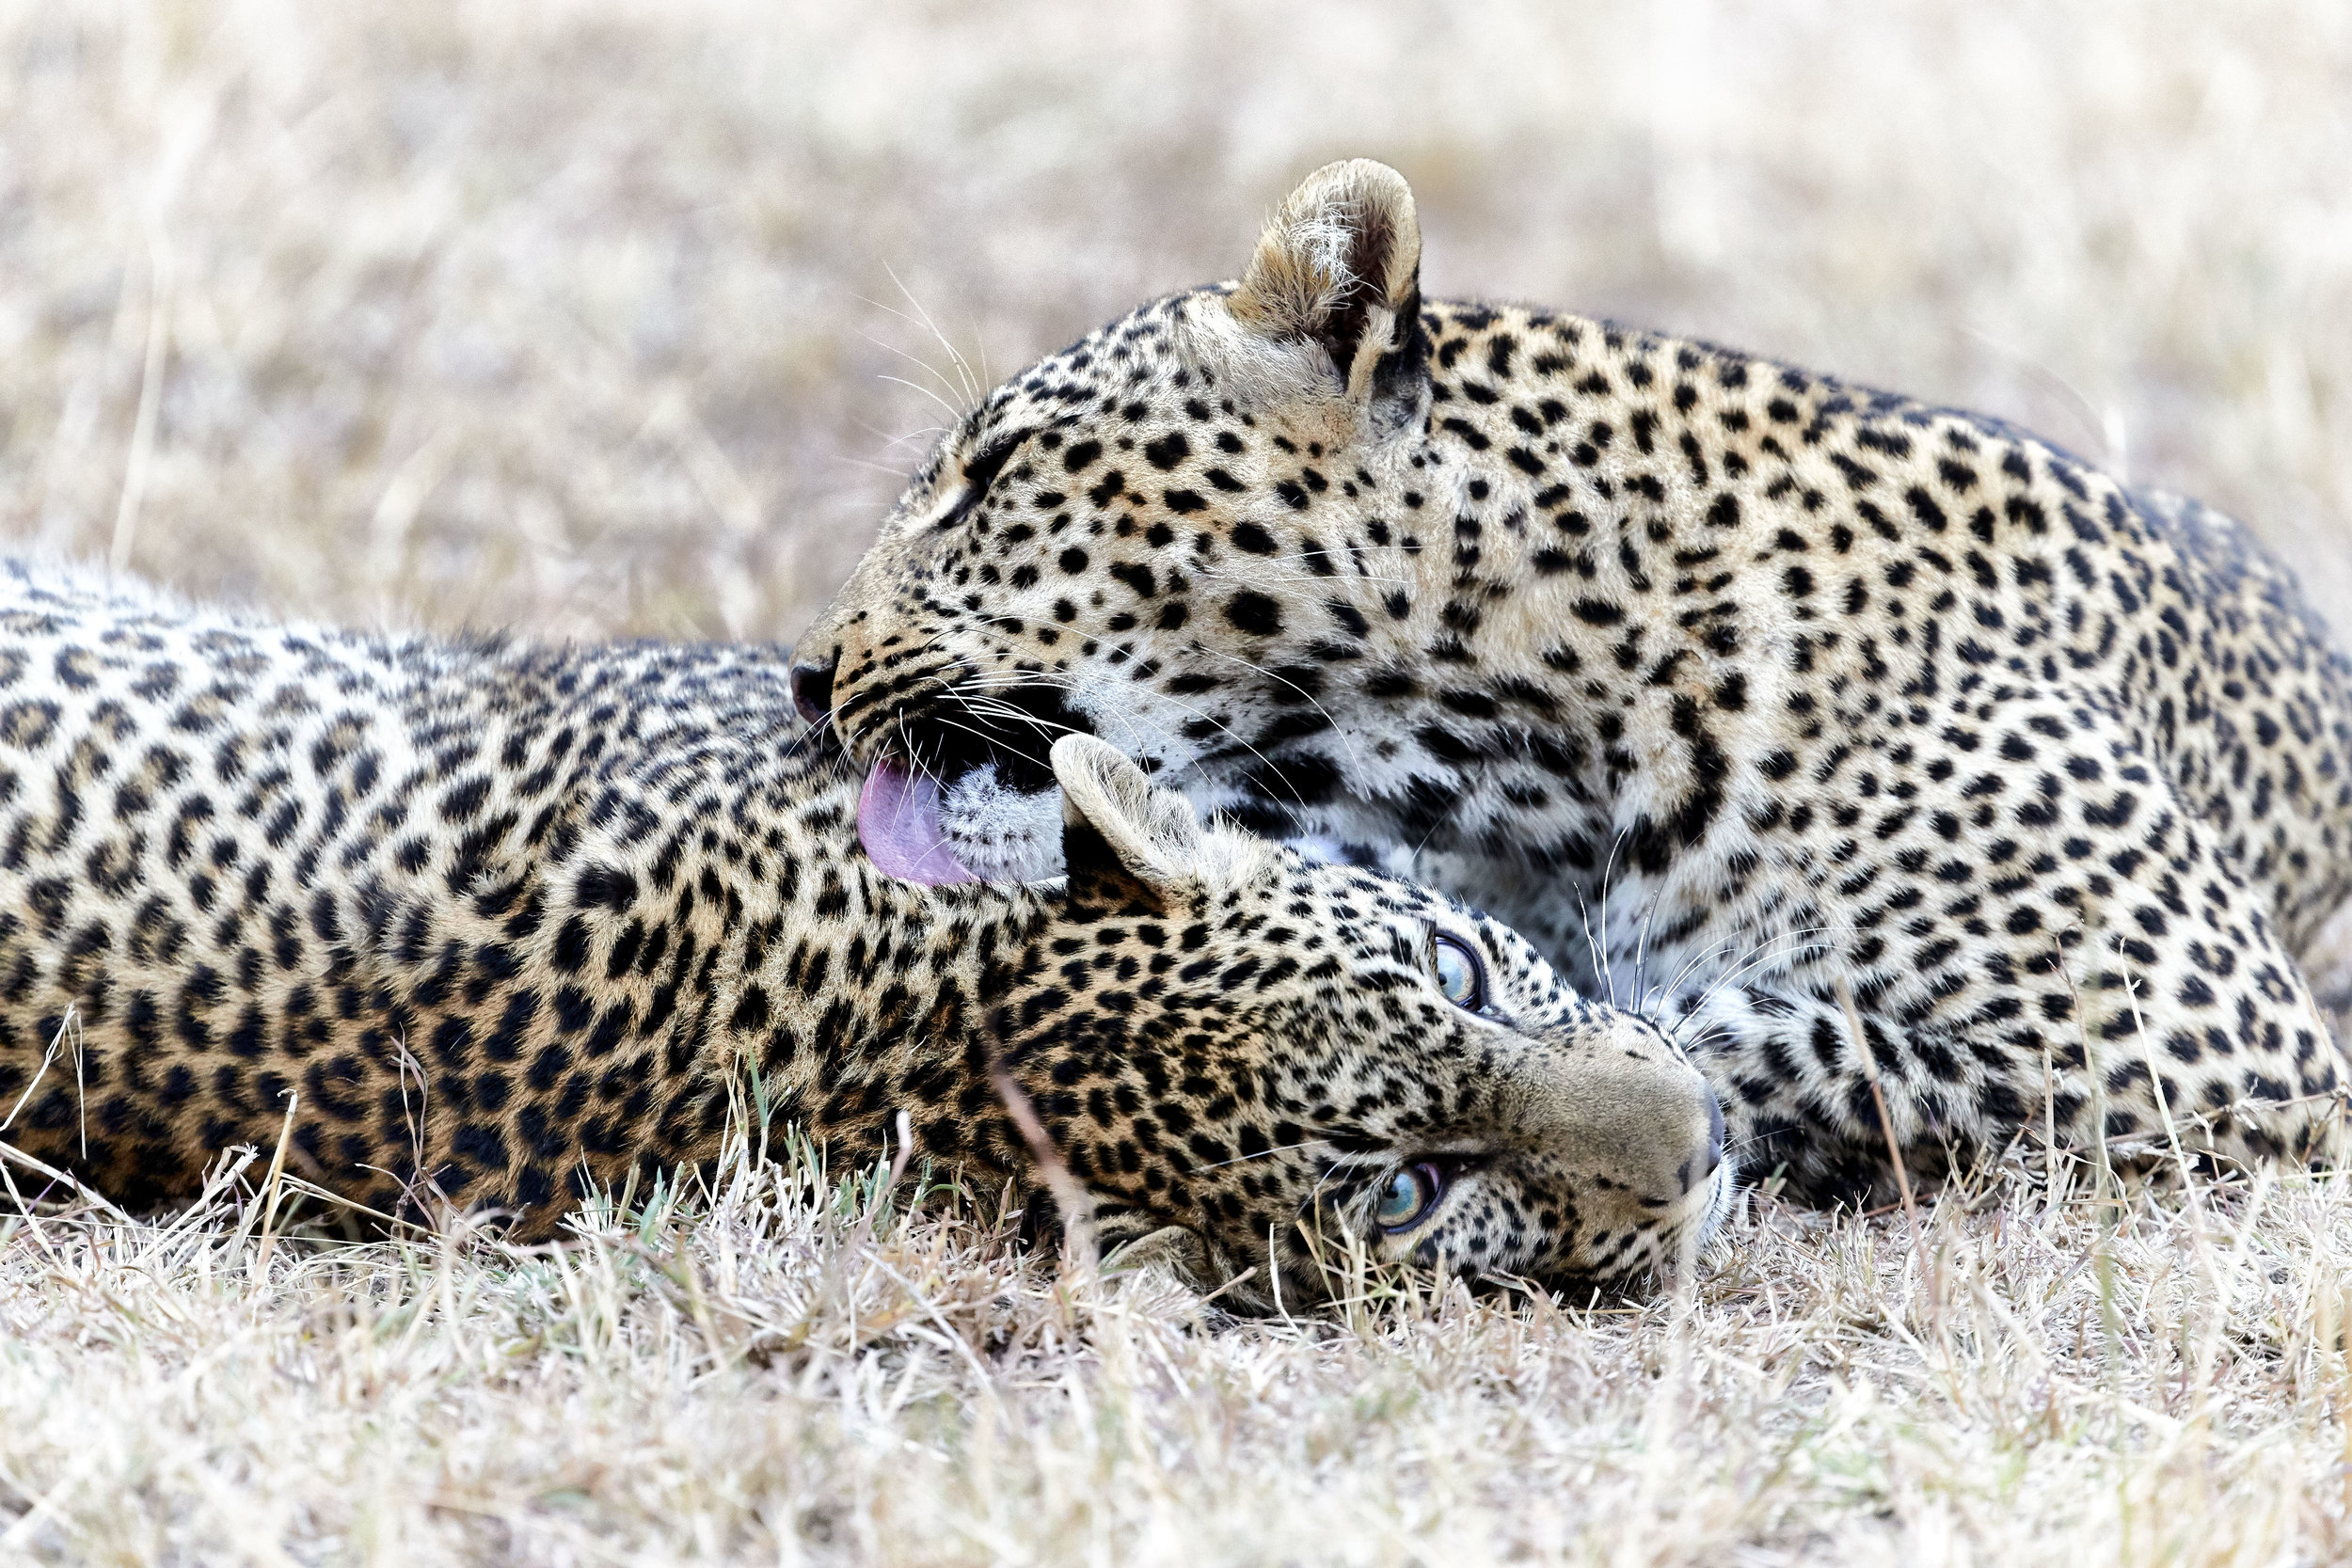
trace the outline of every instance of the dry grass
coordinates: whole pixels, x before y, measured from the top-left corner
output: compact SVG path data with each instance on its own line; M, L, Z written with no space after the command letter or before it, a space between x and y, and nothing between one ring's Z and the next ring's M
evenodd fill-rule
M1345 1308L1311 1320L1216 1326L1162 1279L1056 1267L1013 1249L991 1204L874 1173L830 1184L804 1164L741 1162L702 1194L591 1215L567 1245L523 1251L461 1229L399 1243L264 1243L262 1204L229 1195L166 1226L83 1212L12 1219L0 1233L0 1484L9 1495L0 1553L72 1561L1592 1562L2276 1562L2340 1560L2346 1552L2352 1190L2302 1180L2182 1203L2098 1204L2079 1186L2053 1203L2016 1174L1931 1208L1915 1243L1903 1224L1790 1212L1759 1197L1696 1280L1644 1305L1585 1308L1370 1281Z
M107 556L185 589L334 619L604 632L789 636L847 570L957 380L924 316L997 373L1156 291L1237 271L1261 216L1307 166L1357 151L1395 161L1422 197L1431 290L1534 297L1714 337L2017 418L2069 445L2238 510L2289 555L2339 622L2352 622L2352 17L2341 2L1828 4L1103 6L608 0L117 6L0 0L0 532L13 545ZM0 1242L0 1558L45 1560L1775 1561L2319 1562L2348 1553L2352 1188L2295 1180L2251 1196L2053 1206L2012 1175L1924 1225L1758 1209L1692 1283L1634 1311L1378 1294L1327 1319L1202 1332L1180 1297L1017 1257L985 1199L888 1207L789 1164L731 1170L715 1194L589 1224L576 1246L528 1255L462 1233L374 1246L287 1242L233 1192L175 1223L23 1214Z

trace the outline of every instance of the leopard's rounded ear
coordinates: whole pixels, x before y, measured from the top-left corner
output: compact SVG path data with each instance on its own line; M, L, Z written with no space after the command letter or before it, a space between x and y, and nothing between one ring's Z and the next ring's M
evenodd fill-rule
M1426 373L1426 338L1420 322L1420 233L1409 185L1394 169L1372 160L1357 159L1331 164L1311 174L1292 192L1270 221L1229 306L1240 324L1277 344L1295 344L1327 357L1329 376L1348 399L1374 405L1410 391Z
M1063 848L1072 896L1100 902L1165 904L1167 896L1181 885L1200 885L1210 855L1207 836L1190 804L1179 794L1153 786L1142 770L1111 745L1092 736L1073 733L1056 739L1049 757L1062 793L1064 815Z

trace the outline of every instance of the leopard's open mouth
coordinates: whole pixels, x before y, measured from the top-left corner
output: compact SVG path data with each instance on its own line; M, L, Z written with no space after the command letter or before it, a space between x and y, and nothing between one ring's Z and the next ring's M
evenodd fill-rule
M1058 791L1049 760L1052 742L1065 733L1094 733L1091 721L1067 705L1058 688L1037 683L979 692L938 688L924 704L904 705L887 721L885 743L869 766L857 814L861 844L877 867L894 878L931 885L976 881L1033 881L1061 875Z

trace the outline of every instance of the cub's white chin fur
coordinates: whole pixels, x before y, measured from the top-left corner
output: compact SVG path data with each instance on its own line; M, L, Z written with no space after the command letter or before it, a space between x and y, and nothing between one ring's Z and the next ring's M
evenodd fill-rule
M1026 795L1001 784L996 765L989 762L950 782L941 795L941 820L947 843L959 862L982 881L1004 883L1032 882L1060 878L1064 872L1061 841L1063 812L1058 788Z

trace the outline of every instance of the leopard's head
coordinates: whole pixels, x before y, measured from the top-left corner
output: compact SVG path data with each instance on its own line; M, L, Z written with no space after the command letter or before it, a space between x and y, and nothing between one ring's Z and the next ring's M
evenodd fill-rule
M1651 1022L1579 997L1516 933L1443 897L1359 868L1318 863L1248 834L1201 823L1191 808L1098 739L1064 736L1048 758L1060 782L1068 882L1005 982L993 1030L1043 1142L1099 1204L1108 1237L1180 1233L1201 1286L1262 1307L1320 1297L1354 1255L1563 1287L1636 1276L1697 1243L1726 1205L1732 1183L1715 1097L1675 1043Z
M1456 543L1442 462L1425 439L1434 393L1418 279L1420 239L1411 193L1394 170L1359 159L1311 175L1274 215L1239 282L1186 292L1149 304L1012 377L956 425L915 475L853 577L800 645L794 691L812 722L829 718L861 767L891 762L943 780L946 841L957 864L984 879L1026 879L1055 871L1059 835L1047 749L1063 733L1096 734L1202 804L1241 811L1262 829L1335 795L1406 797L1433 764L1410 737L1384 747L1332 721L1358 687L1373 696L1445 627Z

